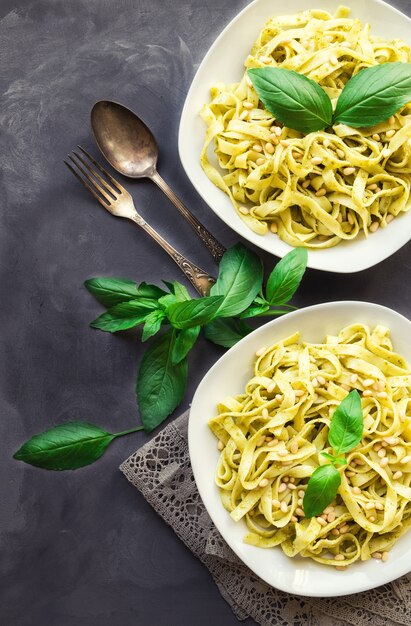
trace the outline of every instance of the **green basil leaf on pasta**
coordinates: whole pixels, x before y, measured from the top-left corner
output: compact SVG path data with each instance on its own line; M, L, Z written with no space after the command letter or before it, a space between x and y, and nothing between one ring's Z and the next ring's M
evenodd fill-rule
M167 310L167 315L170 322L176 329L182 329L204 324L212 320L216 314L223 301L223 297L219 296L209 297L204 297L182 302L177 302L169 306Z
M309 479L303 500L303 507L305 515L309 518L321 514L328 505L334 500L341 482L341 477L339 471L331 464L327 464L319 467L315 470Z
M116 436L105 431L93 424L80 422L68 422L57 426L34 436L29 440L14 454L14 458L40 468L59 471L64 470L74 470L92 463L102 456L108 446Z
M243 321L233 318L217 318L204 326L204 333L207 339L217 345L227 348L234 346L234 345L253 330Z
M156 334L160 330L162 323L165 318L165 313L160 310L155 310L150 313L145 319L142 336L142 342L144 342Z
M201 326L195 326L193 327L177 331L175 341L173 346L171 358L172 358L172 363L175 364L179 363L183 358L185 358L194 345L197 339L201 329Z
M277 119L288 127L304 133L309 133L323 129L332 124L332 104L328 95L316 82L300 73L282 68L265 67L249 69L248 74L259 97L265 108Z
M272 305L282 305L288 302L292 297L298 288L304 275L306 269L308 257L307 250L302 248L296 248L284 256L276 265L268 278L266 288L266 297L268 302Z
M137 400L144 429L148 432L152 431L167 418L182 401L187 383L188 371L187 358L182 359L177 365L172 362L172 355L175 339L175 329L170 329L166 333L155 339L143 355L138 374L136 388Z
M386 63L363 69L347 82L337 102L333 123L342 123L354 127L370 127L386 120L404 106L411 101L411 63L395 62Z
M103 331L112 333L117 331L129 329L145 321L147 317L152 311L157 309L157 304L156 300L142 299L119 303L112 307L106 312L93 321L89 326Z
M263 277L263 269L261 259L253 252L240 243L238 243L225 252L220 263L219 274L216 282L210 290L210 294L214 296L224 296L223 301L218 311L218 317L231 317L237 315L249 307L259 292L261 288Z
M155 285L149 285L144 282L138 286L134 281L124 279L108 277L97 277L86 280L84 284L88 290L100 303L109 308L120 303L136 299L140 297L145 298L152 298L157 299L167 293Z
M338 455L347 452L355 447L360 443L363 433L363 415L360 396L357 390L353 390L344 399L336 409L331 419L328 437L330 444Z
M242 319L245 319L254 317L262 315L270 310L270 306L267 304L259 304L255 305L253 304L249 307L238 316Z
M333 464L337 466L339 465L344 466L342 465L347 465L347 460L343 457L337 457L326 452L322 451L320 455L328 460Z

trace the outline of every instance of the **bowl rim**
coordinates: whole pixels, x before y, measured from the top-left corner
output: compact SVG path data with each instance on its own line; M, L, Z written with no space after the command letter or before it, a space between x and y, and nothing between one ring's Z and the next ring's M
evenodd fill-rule
M234 210L230 215L226 216L223 211L219 210L216 202L208 200L206 187L211 182L201 169L200 178L192 170L193 155L188 153L185 148L187 130L192 120L191 101L201 81L201 75L217 47L233 27L258 4L264 3L268 0L253 0L236 14L225 26L211 44L195 73L185 99L180 119L178 135L178 153L184 170L191 183L207 205L230 229L264 251L281 258L294 247L270 234L260 235L253 232L238 216ZM308 248L308 268L345 274L363 271L382 262L397 252L411 240L411 230L406 223L400 225L401 221L411 222L411 208L397 217L389 226L397 223L395 234L391 228L391 237L387 236L388 230L382 229L385 235L383 244L376 238L381 236L380 232L374 233L367 238L362 235L354 240L344 241L331 248L315 250ZM369 4L389 10L411 26L411 17L383 0L364 0ZM344 259L336 259L320 254L335 249L342 250L346 249ZM373 236L372 255L369 248L362 249L361 244L367 244ZM223 202L230 202L222 190L218 190ZM337 6L342 3L337 0L328 0ZM286 14L286 10L278 10L277 15ZM356 8L354 3L352 9L354 18ZM352 251L352 245L359 247ZM270 240L274 245L269 245ZM200 158L199 153L196 158Z
M369 307L373 312L387 315L398 319L399 322L409 325L411 331L411 321L399 312L380 304L364 301L341 300L311 305L270 321L256 329L242 339L219 358L206 373L200 382L194 394L190 408L188 423L188 446L191 465L196 485L203 503L212 521L224 540L243 563L270 586L285 592L306 597L338 597L370 590L392 581L410 572L411 566L409 559L400 567L384 578L383 576L375 583L369 578L365 578L365 583L355 586L349 583L349 578L341 579L341 586L337 592L327 593L320 593L315 590L311 589L306 592L297 591L281 583L281 577L274 585L269 575L262 571L257 571L237 547L239 543L231 536L227 537L220 524L221 513L229 514L222 508L218 511L209 506L208 498L206 492L203 488L204 480L201 478L205 475L201 468L201 462L194 453L198 440L197 430L200 426L199 420L196 426L196 417L200 413L198 405L201 399L202 390L217 371L223 366L225 362L231 359L240 345L252 344L259 335L265 333L268 328L275 328L282 325L283 321L311 315L317 311L327 309L331 312L342 308L351 309ZM215 467L210 468L210 476L215 487L214 477ZM354 565L358 567L370 562L365 561ZM202 417L202 426L208 423L209 415L206 423ZM405 553L411 555L411 546ZM294 559L289 558L291 567ZM262 548L250 546L257 550ZM304 328L300 333L304 334Z

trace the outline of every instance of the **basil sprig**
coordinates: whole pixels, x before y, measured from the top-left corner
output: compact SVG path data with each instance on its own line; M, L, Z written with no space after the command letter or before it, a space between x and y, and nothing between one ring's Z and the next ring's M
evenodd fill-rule
M315 81L294 71L283 68L267 67L249 69L248 72L256 92L266 109L287 127L306 133L317 131L333 125L342 123L354 127L370 127L386 120L411 100L411 64L402 62L390 62L363 69L348 81L340 95L333 115L330 97Z
M338 465L346 465L346 459L340 455L356 447L361 442L363 431L363 416L360 396L357 390L354 390L347 395L334 412L329 426L328 440L336 456L324 452L320 454L330 462L319 467L312 473L308 482L303 501L304 514L309 518L321 514L328 505L334 500L341 482L340 472L337 468Z
M265 291L263 287L263 268L259 256L241 244L237 244L225 252L221 261L219 275L208 297L191 298L185 286L176 281L163 283L168 290L142 282L139 286L129 280L98 277L86 281L85 286L108 310L90 324L93 328L112 333L142 326L142 342L149 341L141 361L136 381L136 394L142 425L128 432L144 429L148 433L161 424L181 402L184 396L188 378L188 354L195 344L203 327L207 339L223 347L230 347L253 330L241 318L248 318L283 314L295 307L287 304L297 289L306 269L307 251L302 249L294 249L278 262L268 278ZM32 438L16 453L15 458L39 467L56 470L76 469L97 460L114 438L126 433L110 434L94 425L78 422L68 422ZM162 332L164 325L169 328Z

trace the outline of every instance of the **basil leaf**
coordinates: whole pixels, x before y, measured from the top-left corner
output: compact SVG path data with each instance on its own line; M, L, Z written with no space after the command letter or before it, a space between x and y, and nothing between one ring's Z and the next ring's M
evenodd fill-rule
M137 399L143 424L146 432L150 432L163 422L182 401L186 387L188 372L188 366L186 358L177 364L173 364L171 357L175 340L175 331L171 329L153 341L146 351L141 362L138 374L136 387Z
M259 97L266 109L286 126L304 133L309 133L323 129L332 124L332 103L325 91L314 81L300 73L282 68L266 67L249 69L248 74Z
M224 296L224 300L218 312L218 317L229 317L237 315L246 309L253 301L259 292L261 288L263 277L263 270L261 260L255 253L248 249L239 242L225 252L220 263L218 279L209 292L213 296Z
M273 305L281 305L287 303L292 297L299 286L306 269L308 257L307 250L300 248L296 248L284 256L276 265L268 278L266 288L266 297L268 302Z
M151 337L157 333L161 329L162 322L165 318L165 313L159 310L155 310L150 313L145 319L142 336L142 342L144 342Z
M154 285L148 285L143 282L137 287L136 283L130 280L108 277L97 277L86 280L84 284L88 290L100 303L109 308L117 304L141 297L154 298L156 299L167 293Z
M347 465L347 460L343 457L336 457L326 452L322 452L319 454L325 458L335 465L339 465L344 466L342 465Z
M361 441L363 433L363 415L360 396L357 390L352 390L344 399L336 409L331 419L328 436L330 444L338 455L346 452L357 446Z
M173 364L177 364L187 355L194 345L200 332L201 328L200 326L196 326L178 331L177 330L175 341L173 346L171 358Z
M170 305L176 303L177 299L173 292L172 294L167 294L158 299L158 303L166 312Z
M354 127L370 127L386 120L411 100L411 63L393 62L374 66L362 70L347 82L337 102L333 124L342 123Z
M303 507L305 515L309 518L321 514L328 505L334 500L341 482L341 477L339 472L332 464L328 464L319 467L315 470L309 479L303 501Z
M204 334L208 340L218 345L229 348L236 344L240 340L253 330L245 323L240 320L233 318L217 318L204 326Z
M261 315L269 311L270 307L268 304L260 305L255 305L253 304L240 314L239 317L242 319L251 318L256 316Z
M142 299L140 300L133 300L115 305L91 323L90 326L106 332L115 332L131 328L145 321L150 312L157 308L157 304L156 300Z
M107 447L116 436L107 432L92 424L80 422L69 422L57 426L33 437L29 440L14 454L14 458L44 469L53 470L73 470L90 464L102 456Z
M202 325L212 320L224 299L222 296L209 297L204 297L182 302L178 302L169 306L167 310L167 315L170 322L175 328L180 329L190 328L194 326Z
M173 292L179 302L186 301L190 300L191 298L189 293L186 287L177 281L173 281L172 285L173 283L174 290Z

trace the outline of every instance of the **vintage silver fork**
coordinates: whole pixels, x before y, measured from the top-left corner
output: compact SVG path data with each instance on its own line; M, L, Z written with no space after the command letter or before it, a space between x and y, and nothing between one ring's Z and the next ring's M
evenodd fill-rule
M166 251L183 272L200 295L208 295L211 287L215 281L215 279L187 258L166 241L137 211L130 193L116 180L82 147L77 146L84 156L74 151L68 157L73 165L66 161L64 162L77 179L81 182L101 205L114 216L126 218L132 221L145 231ZM90 162L107 178L102 177Z

